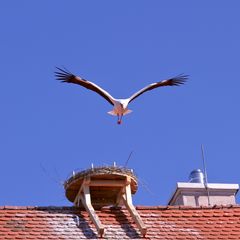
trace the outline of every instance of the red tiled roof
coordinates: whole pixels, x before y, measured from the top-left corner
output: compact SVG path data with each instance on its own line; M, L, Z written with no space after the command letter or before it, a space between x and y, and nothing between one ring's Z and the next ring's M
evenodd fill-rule
M228 206L200 207L196 208L188 207L136 207L143 221L147 227L147 234L145 239L158 239L171 240L182 239L186 240L195 239L213 240L222 239L240 239L240 205ZM73 207L6 207L0 207L0 239L69 239L99 239L94 225L90 220L86 211L82 209ZM137 227L126 209L116 208L103 208L96 211L101 221L105 226L105 233L103 239L143 239Z

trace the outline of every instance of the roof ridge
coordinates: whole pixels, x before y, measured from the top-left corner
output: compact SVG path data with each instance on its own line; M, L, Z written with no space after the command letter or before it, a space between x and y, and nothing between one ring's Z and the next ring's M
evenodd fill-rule
M4 205L6 206L0 206L0 210L68 210L79 209L79 207L69 206L10 206Z
M203 206L195 206L197 207L189 206L185 206L181 205L175 206L168 206L170 205L164 206L161 205L157 206L151 206L137 205L135 206L137 210L186 210L205 209L223 209L236 208L240 208L240 204L231 204L227 205L223 205ZM81 207L69 206L10 206L4 205L6 206L0 206L0 210L68 210L81 209L85 210L85 209ZM115 207L109 206L111 207L105 207L101 209L112 209L118 208L119 210L119 207ZM96 209L99 210L101 210L100 209Z

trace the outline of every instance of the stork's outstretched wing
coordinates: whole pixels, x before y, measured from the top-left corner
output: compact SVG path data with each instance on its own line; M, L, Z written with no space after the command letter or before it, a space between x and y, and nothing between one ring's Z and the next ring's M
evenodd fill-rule
M56 79L61 81L64 82L77 84L82 86L97 93L107 100L110 104L114 105L114 98L106 91L95 84L80 77L76 76L70 72L57 67L58 71L55 72Z
M166 86L178 86L185 83L184 82L188 79L188 76L186 75L179 75L175 77L170 79L164 80L159 82L153 83L145 87L132 95L129 99L129 103L139 96L145 92L159 87Z

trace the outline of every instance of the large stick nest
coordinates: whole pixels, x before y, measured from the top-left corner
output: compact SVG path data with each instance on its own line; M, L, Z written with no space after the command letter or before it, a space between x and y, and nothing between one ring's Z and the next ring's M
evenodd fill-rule
M137 176L134 174L132 169L124 168L126 167L112 166L103 166L99 167L96 167L88 169L75 173L69 178L64 182L64 186L65 190L66 188L70 183L76 179L93 176L100 175L127 175L131 177L137 182Z

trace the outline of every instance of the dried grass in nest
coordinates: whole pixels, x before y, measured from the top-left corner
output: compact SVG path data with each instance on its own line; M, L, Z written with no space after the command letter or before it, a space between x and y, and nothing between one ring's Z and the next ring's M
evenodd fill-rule
M77 173L73 175L68 179L64 182L64 187L66 188L68 184L75 180L75 179L82 178L87 177L85 176L98 175L113 174L117 174L122 175L120 174L131 176L137 183L137 176L135 175L134 174L132 169L124 168L126 167L112 166L103 166L101 167L96 167L84 170Z

